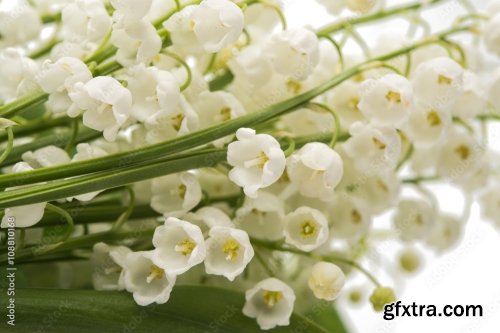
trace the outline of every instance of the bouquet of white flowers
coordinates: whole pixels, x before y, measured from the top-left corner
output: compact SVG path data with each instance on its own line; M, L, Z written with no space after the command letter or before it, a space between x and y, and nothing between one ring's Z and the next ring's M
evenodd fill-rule
M285 14L289 2L276 0L0 0L0 201L1 235L0 261L9 274L1 279L7 295L7 329L22 332L131 332L249 332L272 329L283 332L348 332L333 303L343 292L351 274L364 274L368 298L355 288L345 293L354 303L370 302L376 312L397 300L396 284L389 275L382 278L365 265L376 243L396 239L403 249L397 261L402 269L410 273L421 267L421 254L414 244L440 252L451 250L459 241L472 204L479 201L484 218L500 225L499 159L488 144L489 123L500 120L500 72L491 65L500 55L500 4L495 0L483 14L467 1L425 0L387 6L383 0L317 0L332 21L318 29L290 25ZM466 199L461 216L444 213L427 183L444 181L462 191ZM424 14L445 6L450 20L446 29L436 31ZM397 17L401 28L372 41L362 31L367 26L378 29ZM380 217L391 222L379 225Z

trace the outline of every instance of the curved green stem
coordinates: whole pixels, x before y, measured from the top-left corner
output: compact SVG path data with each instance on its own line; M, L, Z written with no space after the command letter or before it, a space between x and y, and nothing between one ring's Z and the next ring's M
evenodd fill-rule
M79 119L77 118L78 119L74 119L72 123L72 132L70 140L69 140L64 149L65 149L66 152L70 153L71 151L74 147L77 140L79 129Z
M46 209L60 215L66 219L68 226L66 234L63 239L62 241L66 240L70 237L74 230L74 222L72 216L65 210L59 207L49 203L46 204Z
M130 217L134 210L135 196L135 194L133 190L130 186L127 186L127 192L129 196L129 201L128 206L125 212L122 213L113 226L111 230L115 232L119 230L122 226Z
M308 104L308 107L317 108L318 108L331 114L334 120L334 124L335 128L334 129L333 136L329 144L330 148L334 148L338 140L340 132L341 132L341 124L340 119L337 114L336 112L325 104L313 102Z
M298 249L283 245L271 242L254 239L250 240L253 244L273 250L283 252L287 252L296 254L313 259L322 261L345 264L350 266L357 270L367 277L375 286L380 287L381 285L379 281L369 272L359 264L351 260L344 258L336 256L327 256L314 254L309 252L305 252Z
M292 137L288 136L285 137L285 138L288 142L288 148L284 151L285 157L290 157L288 156L292 155L296 148L295 142Z
M182 58L175 54L171 52L164 50L162 53L174 59L182 65L186 71L187 76L186 80L180 88L181 92L188 88L190 85L192 81L192 72L189 66Z
M344 71L345 69L345 63L343 54L342 49L339 43L334 40L333 38L328 35L321 35L321 34L317 37L327 39L333 45L337 51L339 58L340 67L341 71Z
M1 163L8 157L12 150L14 141L14 135L12 127L8 127L4 130L6 130L8 138L7 144L4 151L3 152L0 156L0 163Z

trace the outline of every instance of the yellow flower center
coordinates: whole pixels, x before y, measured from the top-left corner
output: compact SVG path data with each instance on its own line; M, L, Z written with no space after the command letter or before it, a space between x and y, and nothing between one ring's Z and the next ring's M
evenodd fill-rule
M462 160L467 160L470 156L471 153L469 147L465 145L460 145L454 150L459 156Z
M358 103L359 105L360 100L359 96L353 96L348 100L347 105L350 110L354 112L359 112Z
M226 121L231 119L231 108L227 107L225 107L220 110L221 120L222 121Z
M354 224L358 224L360 223L362 219L360 214L358 210L354 209L351 212L351 219Z
M263 294L263 298L266 305L270 308L274 307L275 303L276 304L283 298L283 294L281 292L277 291L272 291L264 290Z
M175 116L171 118L171 122L172 126L175 130L175 131L179 131L181 127L182 123L184 119L184 115L181 113L180 113Z
M372 141L378 149L383 150L386 148L386 144L382 142L382 141L375 137L372 137Z
M157 279L161 279L165 275L164 270L157 266L153 264L150 268L150 273L147 278L147 283L151 283L153 280Z
M304 237L309 237L313 236L316 232L316 223L315 225L314 221L306 220L301 226L301 235Z
M438 84L443 85L451 85L452 81L453 80L443 75L439 75L438 78Z
M298 81L291 79L289 79L286 83L287 89L291 92L296 95L299 94L302 89L302 84Z
M187 256L191 255L191 254L196 246L197 246L196 243L192 240L188 238L182 241L177 245L175 247L175 251L180 253L185 256Z
M441 125L442 122L440 117L436 111L432 111L427 114L427 121L431 127L433 127Z
M240 244L235 240L233 239L228 239L230 240L226 240L223 246L223 251L226 256L225 259L228 261L232 261L236 259L237 258Z
M184 199L186 194L187 188L184 184L180 184L182 185L179 185L178 190L178 194L181 199Z
M386 99L390 102L399 104L400 102L401 104L401 97L400 93L392 91L389 91L386 95Z

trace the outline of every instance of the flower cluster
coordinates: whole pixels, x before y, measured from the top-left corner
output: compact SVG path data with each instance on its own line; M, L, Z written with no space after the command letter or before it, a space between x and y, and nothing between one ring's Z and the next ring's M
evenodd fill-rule
M303 311L320 300L330 302L341 296L352 271L360 271L375 288L366 300L378 311L397 298L388 281L382 285L367 267L380 239L396 243L400 251L395 264L407 274L420 269L423 248L440 253L451 250L460 240L473 202L479 202L483 218L500 226L500 181L495 173L499 157L489 148L488 121L500 120L500 70L492 69L500 63L500 7L494 2L485 14L471 11L448 30L431 35L424 21L411 22L408 35L391 34L370 43L358 31L358 26L401 14L407 18L446 0L424 1L384 11L384 1L344 0L316 1L330 13L334 22L317 30L303 27L288 28L281 1L62 0L49 6L47 0L0 2L0 102L0 148L2 229L13 216L29 254L26 258L53 260L61 243L70 258L81 249L95 269L92 278L96 290L127 290L140 306L166 303L177 284L203 284L245 290L243 314L255 319L262 330L290 324L291 313ZM464 194L463 212L445 212L426 183L434 181L446 182ZM38 230L67 222L68 232L48 247ZM475 48L466 35L473 33L486 48ZM495 65L477 60L486 51ZM362 53L350 51L348 40L356 42ZM425 29L423 38L414 32Z

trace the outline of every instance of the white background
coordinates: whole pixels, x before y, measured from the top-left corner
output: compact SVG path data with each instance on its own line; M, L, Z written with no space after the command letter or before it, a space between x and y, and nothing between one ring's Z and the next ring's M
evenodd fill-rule
M500 239L498 231L487 222L481 221L477 204L474 204L461 244L452 251L438 256L428 252L424 253L425 266L417 275L409 276L394 270L394 262L399 247L386 243L378 252L381 262L369 266L377 276L382 278L382 283L390 285L396 284L399 299L405 304L433 304L439 307L448 304L455 305L478 304L483 306L483 317L470 318L444 317L401 317L391 321L382 320L382 313L375 313L367 302L360 306L355 306L348 302L345 296L338 301L337 305L353 332L387 333L391 332L404 333L440 332L453 333L491 333L500 332ZM290 27L309 25L315 29L336 19L311 0L285 0L285 12ZM425 16L437 30L448 27L453 18L464 13L458 1L448 1ZM447 186L437 186L432 189L439 200L441 209L450 212L459 212L463 207L463 199L460 193ZM379 31L406 29L406 24L400 19L393 19L384 24L384 29L375 29L365 28L360 30L370 46ZM493 140L499 137L500 129L495 126L490 129L491 143L500 148L500 143ZM350 285L364 285L367 295L371 290L361 276L355 276ZM485 8L487 1L475 0L471 2L478 8ZM388 6L403 4L408 1L387 1ZM396 282L387 275L399 276Z

